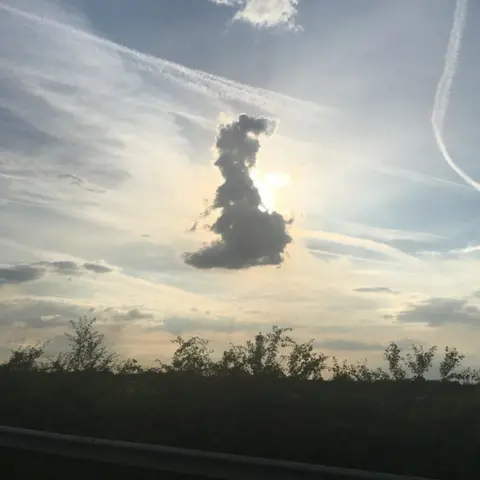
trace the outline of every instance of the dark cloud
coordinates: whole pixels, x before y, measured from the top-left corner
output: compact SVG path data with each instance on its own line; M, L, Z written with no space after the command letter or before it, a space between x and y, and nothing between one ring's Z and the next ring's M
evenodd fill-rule
M126 316L130 319L150 319L154 317L151 313L147 313L143 312L136 308L133 309L128 311Z
M154 315L150 313L143 312L137 308L132 309L122 313L115 313L113 317L117 321L130 321L148 319L153 319ZM109 308L103 311L108 312L113 309Z
M431 326L441 326L449 324L456 324L480 326L480 308L469 304L467 299L447 298L431 298L423 302L415 304L409 304L407 309L397 314L396 318L399 322L406 323L425 323Z
M354 289L355 292L362 293L384 293L389 294L396 295L400 292L391 289L388 287L382 287L379 286L375 287L362 287Z
M329 340L315 342L315 346L318 348L323 348L331 350L354 351L380 351L385 349L385 346L378 343L369 343L357 341L341 339L333 339Z
M49 269L55 273L69 275L82 274L85 270L97 273L108 273L112 271L112 269L104 265L90 262L87 262L82 265L80 265L72 261L48 261L38 262L38 264Z
M6 267L0 268L0 285L11 284L19 284L29 282L36 280L40 278L46 273L46 269L40 267L36 267L29 265L15 265L17 266Z
M11 285L31 282L40 279L49 273L53 273L70 276L74 275L78 275L87 271L91 271L97 273L110 273L112 269L103 265L92 263L86 263L81 266L72 261L64 261L43 261L30 264L23 264L4 267L0 268L0 285L13 284Z
M278 265L282 263L285 248L292 240L287 231L288 222L278 212L268 212L263 207L261 197L250 175L250 170L255 166L257 153L260 147L258 137L262 134L268 135L273 133L275 125L271 120L261 117L253 117L243 114L231 124L220 126L216 141L216 146L219 156L215 163L224 178L224 183L218 187L214 203L204 212L205 217L214 210L220 210L219 218L208 228L220 237L217 241L205 246L198 251L184 254L185 263L200 269L216 268L239 269L263 265Z
M83 268L90 271L97 273L107 273L112 272L112 269L104 265L87 262L83 264Z
M53 270L57 273L62 274L71 275L79 273L80 268L75 262L71 261L47 261L38 263L42 265Z

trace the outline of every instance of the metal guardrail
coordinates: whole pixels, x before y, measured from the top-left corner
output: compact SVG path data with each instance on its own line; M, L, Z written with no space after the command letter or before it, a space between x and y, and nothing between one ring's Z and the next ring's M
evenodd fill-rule
M209 452L154 445L77 436L4 426L0 426L0 446L61 456L158 470L171 473L192 475L224 480L307 480L311 479L322 480L358 479L381 480L428 480L417 477L410 477L325 466L220 453Z

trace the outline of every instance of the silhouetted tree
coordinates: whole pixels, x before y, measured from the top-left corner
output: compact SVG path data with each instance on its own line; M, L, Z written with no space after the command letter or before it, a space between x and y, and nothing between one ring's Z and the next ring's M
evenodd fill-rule
M1 365L1 368L14 372L32 371L42 369L43 365L39 361L45 352L45 344L39 343L33 345L19 347L19 348L12 350L9 359Z
M441 362L439 368L440 377L442 381L459 380L460 378L461 372L454 372L460 366L462 361L465 359L465 355L461 354L456 348L451 348L446 345L444 357Z
M274 325L271 332L265 334L261 332L256 335L253 341L249 340L246 343L246 362L251 374L268 374L279 377L285 376L285 372L281 363L280 349L290 346L293 342L291 338L285 333L291 331L291 328L282 328Z
M372 369L367 364L367 360L365 360L350 366L351 375L354 380L358 381L371 383L373 382L390 379L388 373L379 367Z
M247 350L244 345L238 345L230 344L229 348L224 351L219 361L215 365L215 370L217 374L224 375L229 375L242 374L247 375L251 373L248 367L248 359Z
M327 369L326 361L329 358L322 353L315 352L314 347L314 341L312 338L310 341L303 343L292 342L292 350L285 356L287 372L288 376L297 378L303 380L317 380L322 379L323 371Z
M71 321L70 323L74 331L72 334L68 333L65 334L68 340L69 348L67 352L58 354L50 363L50 369L56 371L111 371L116 365L117 354L109 352L105 342L104 335L95 329L94 325L96 318L89 319L82 317L77 321Z
M405 359L401 354L401 350L395 342L391 342L385 350L384 354L384 358L388 363L388 368L391 375L394 380L402 380L406 379L406 372L403 366Z
M332 365L330 369L332 373L332 379L338 381L354 381L354 369L352 365L347 362L347 360L343 360L341 364L335 356L332 359Z
M289 328L282 328L274 325L271 332L266 333L260 332L256 335L253 340L249 340L243 345L236 345L230 344L230 347L223 352L222 356L215 366L215 371L220 374L224 375L228 374L265 375L269 375L277 377L284 377L286 374L284 366L282 363L285 357L281 355L281 350L295 344L295 342L285 333L292 330Z
M469 385L474 384L479 384L480 382L480 370L478 369L474 369L470 367L468 367L462 371L458 373L457 377L458 379L461 383Z
M426 372L430 370L437 348L436 346L432 346L426 351L423 346L413 344L412 347L413 353L411 352L407 353L406 358L406 363L413 375L413 380L424 380Z
M185 341L182 337L178 336L171 342L178 345L178 347L173 355L171 364L167 364L159 360L156 362L160 364L160 370L164 372L170 372L177 371L197 373L203 375L211 375L213 372L214 363L211 357L213 350L208 349L208 340L195 336Z
M115 372L121 374L136 374L144 372L145 370L139 363L136 359L128 359L118 363L115 368Z

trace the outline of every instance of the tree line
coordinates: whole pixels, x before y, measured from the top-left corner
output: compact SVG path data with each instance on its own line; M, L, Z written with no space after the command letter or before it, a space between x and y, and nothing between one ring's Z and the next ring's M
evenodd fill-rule
M171 341L177 346L169 363L157 359L153 367L142 366L135 358L120 359L118 354L109 350L104 335L96 329L96 318L81 317L76 321L70 321L71 332L65 333L68 343L68 349L53 356L46 355L48 342L19 347L12 350L9 358L0 365L0 370L14 372L38 371L49 372L108 372L120 374L187 372L207 377L218 376L244 376L261 375L276 378L292 378L300 380L323 380L327 379L364 382L413 380L418 381L425 380L426 374L432 369L438 348L434 346L427 348L418 344L412 344L409 350L405 351L395 342L391 342L383 352L386 368L369 366L366 360L352 363L345 360L341 361L335 356L330 357L316 350L314 339L303 342L296 341L291 335L292 329L275 326L267 333L259 332L253 338L240 345L231 344L217 357L206 339L196 336L185 339L179 335ZM464 384L480 384L480 369L462 367L465 355L453 347L445 346L440 363L437 376L442 382L458 382Z

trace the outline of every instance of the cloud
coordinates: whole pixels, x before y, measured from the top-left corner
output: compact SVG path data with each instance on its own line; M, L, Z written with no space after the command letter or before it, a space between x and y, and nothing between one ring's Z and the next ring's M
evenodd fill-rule
M52 328L67 325L70 320L77 320L79 317L87 314L90 307L87 305L82 305L64 300L44 300L25 298L20 299L13 299L0 302L0 326L4 327L14 325L26 328Z
M90 271L97 273L108 273L112 271L112 268L109 267L105 265L87 262L83 264L83 268Z
M474 305L468 303L468 299L452 298L431 298L422 302L408 305L408 308L396 314L395 317L400 323L420 323L435 327L449 325L461 325L480 326L480 308Z
M385 349L385 346L378 343L369 343L358 341L349 340L343 339L332 339L328 340L320 341L315 342L315 347L320 348L324 348L329 350L352 351L380 351Z
M87 262L82 264L78 264L72 261L42 261L37 264L47 268L48 268L55 273L71 275L84 273L84 271L88 271L101 274L104 273L109 273L113 271L113 269L103 264L97 263Z
M386 287L358 287L360 288L355 288L354 291L360 293L384 293L389 294L396 295L400 292L390 289L392 288Z
M16 266L0 268L0 285L11 284L19 284L34 281L42 277L46 273L45 269L28 265L16 265Z
M258 136L262 134L272 134L276 124L269 119L242 114L231 124L220 126L216 142L216 146L219 156L215 163L224 178L224 183L218 187L213 205L207 208L204 216L209 215L211 211L220 210L220 215L209 229L221 238L196 252L184 254L186 263L200 269L216 268L239 269L264 265L278 265L282 263L285 248L292 240L287 231L288 222L278 213L267 211L263 204L260 194L251 177L251 170L255 167L257 154L260 147ZM192 229L196 230L196 223Z
M137 308L130 309L124 312L119 312L109 306L108 308L103 311L103 313L107 313L111 316L113 311L113 320L117 322L130 322L138 320L151 320L155 318L153 313L143 311Z
M72 261L41 261L28 265L14 265L0 268L0 286L8 284L12 285L26 283L38 280L51 272L63 275L78 275L89 271L102 274L112 272L111 268L104 265L86 262L82 266Z
M80 268L78 264L72 261L60 260L62 261L46 261L38 262L38 264L50 269L56 273L70 275L79 273Z
M210 0L212 3L237 8L237 11L232 20L247 22L257 27L269 28L278 26L282 26L293 30L298 29L295 23L295 18L297 14L297 10L298 0Z

